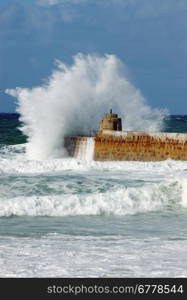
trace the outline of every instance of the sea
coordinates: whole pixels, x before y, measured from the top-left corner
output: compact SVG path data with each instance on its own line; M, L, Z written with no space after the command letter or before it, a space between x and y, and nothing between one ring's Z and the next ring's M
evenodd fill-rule
M160 162L136 162L130 161L96 162L91 159L90 155L77 158L62 158L39 160L33 160L28 158L25 151L28 140L19 129L21 125L18 114L0 114L0 277L134 277L187 277L187 271L187 162L167 160ZM187 132L187 116L178 115L176 116L167 116L164 121L164 131L173 132Z

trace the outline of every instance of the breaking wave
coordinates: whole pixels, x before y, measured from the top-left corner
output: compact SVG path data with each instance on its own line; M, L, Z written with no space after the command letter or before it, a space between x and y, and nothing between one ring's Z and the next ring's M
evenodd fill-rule
M30 216L66 216L89 215L122 215L142 213L167 209L173 209L186 207L186 199L183 195L185 188L181 181L177 181L173 182L168 182L160 184L152 184L139 187L133 187L121 188L117 190L110 191L103 193L72 194L40 196L20 197L15 197L11 199L1 198L0 203L0 216L10 216L12 215L21 216L25 215Z
M26 146L26 152L29 158L34 159L43 159L63 157L67 154L63 148L63 138L67 135L89 135L91 130L97 130L99 119L111 108L122 117L124 129L129 130L161 131L163 124L164 112L160 110L150 108L142 94L128 79L126 67L122 63L115 55L106 55L102 57L91 55L85 55L79 54L74 57L74 63L70 66L58 61L56 70L54 70L50 78L41 86L35 87L30 89L26 88L18 88L5 91L18 99L18 106L17 110L21 115L21 120L23 124L22 130L24 134L28 136L28 142Z

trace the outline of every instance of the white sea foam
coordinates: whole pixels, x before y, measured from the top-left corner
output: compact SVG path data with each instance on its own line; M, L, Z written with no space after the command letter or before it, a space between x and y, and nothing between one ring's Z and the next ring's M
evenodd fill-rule
M187 277L187 261L186 259L187 245L186 239L180 240L165 240L158 238L129 238L122 236L103 235L99 237L95 236L77 236L58 234L50 234L39 237L18 237L6 236L1 237L0 246L0 253L2 258L0 261L0 276L3 277L124 277Z
M181 182L165 182L167 183L155 184L144 184L143 186L137 187L118 188L117 190L111 190L107 192L94 193L54 195L41 196L37 195L31 196L20 196L12 198L1 197L0 204L0 216L6 216L15 215L19 216L23 215L36 216L65 216L88 215L121 215L142 213L145 212L162 210L167 208L174 209L184 204L182 197L182 186Z
M43 86L37 87L31 89L23 88L17 88L14 90L6 90L7 93L18 98L18 107L17 111L21 114L21 120L23 123L22 131L28 136L28 142L26 146L26 152L29 158L36 159L42 159L66 156L66 152L63 150L63 139L64 135L89 134L91 130L98 128L99 119L111 108L123 118L123 127L127 130L136 130L159 131L162 126L163 116L165 112L150 108L140 91L133 86L130 82L127 75L126 68L116 56L112 55L105 55L103 58L92 55L85 56L80 54L74 57L74 64L70 66L58 61L57 68Z
M92 160L93 153L93 149L92 145L93 141L91 138L89 144L85 147L87 147L86 154L83 159L68 158L52 159L44 160L44 161L28 159L27 155L25 153L26 144L14 145L8 146L1 148L0 153L0 175L5 173L9 174L32 174L43 173L56 172L68 170L77 171L77 170L84 171L96 170L97 171L128 172L132 171L134 175L138 174L142 174L142 179L152 176L153 173L155 177L160 177L166 176L166 178L170 177L172 178L176 176L186 176L187 170L187 161L179 161L169 160L158 162L125 161L117 161L101 162ZM82 157L82 154L79 156Z
M169 160L164 162L132 162L128 161L120 162L97 162L90 160L91 153L86 160L73 159L69 158L40 161L36 160L28 160L24 152L24 145L10 146L1 149L0 164L1 183L0 186L0 216L20 215L46 216L93 215L118 215L133 214L165 209L169 207L172 209L179 207L186 207L187 183L186 177L187 162Z
M171 177L186 171L187 165L182 162L178 162L168 161L162 163L158 162L157 163L153 162L152 163L140 162L89 162L77 159L59 159L47 160L46 162L42 161L27 160L23 154L16 161L12 156L12 159L5 158L0 160L0 173L2 174L6 173L9 174L31 174L57 172L69 170L74 171L88 171L92 170L101 171L108 172L106 171L117 172L133 172L135 177L140 173L143 179L148 179L153 175L159 178L172 176Z

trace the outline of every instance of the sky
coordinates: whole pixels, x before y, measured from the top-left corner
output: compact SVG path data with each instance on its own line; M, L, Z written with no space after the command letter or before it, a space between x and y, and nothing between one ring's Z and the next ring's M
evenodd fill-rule
M3 92L7 89L12 89L18 86L23 87L31 87L41 85L50 75L54 68L55 60L60 60L68 64L72 64L72 57L78 53L99 55L114 54L127 66L131 83L142 91L150 106L154 108L167 108L171 114L187 114L187 9L187 0L182 0L0 0L0 112L14 112L16 107L16 100Z

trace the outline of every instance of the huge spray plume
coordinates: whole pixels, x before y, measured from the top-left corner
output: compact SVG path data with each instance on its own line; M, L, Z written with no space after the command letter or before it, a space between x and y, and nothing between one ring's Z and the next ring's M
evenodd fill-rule
M56 68L49 79L41 86L29 89L25 88L17 88L14 90L8 90L5 92L18 98L18 106L17 110L21 115L21 120L23 123L22 131L28 136L28 142L26 148L29 158L34 159L43 159L63 156L62 145L64 135L89 134L90 130L98 128L99 119L111 108L122 117L124 130L139 130L156 131L161 129L163 118L163 112L151 108L147 105L145 100L140 91L135 88L129 81L126 74L126 68L116 56L112 55L106 55L102 57L78 54L74 58L74 63L70 66L58 61Z

